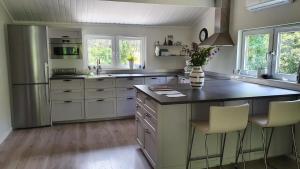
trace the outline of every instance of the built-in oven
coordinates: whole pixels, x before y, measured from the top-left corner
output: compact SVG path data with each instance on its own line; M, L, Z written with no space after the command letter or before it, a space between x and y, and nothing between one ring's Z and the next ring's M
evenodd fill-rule
M81 59L82 57L82 39L76 38L51 38L50 41L50 46L51 52L50 50L51 59Z

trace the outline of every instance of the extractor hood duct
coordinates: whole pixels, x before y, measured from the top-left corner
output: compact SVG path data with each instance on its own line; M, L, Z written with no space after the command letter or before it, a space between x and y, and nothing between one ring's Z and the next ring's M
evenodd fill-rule
M212 46L233 46L234 44L229 32L230 11L230 0L216 0L215 17L215 33L199 45L205 46L203 45Z

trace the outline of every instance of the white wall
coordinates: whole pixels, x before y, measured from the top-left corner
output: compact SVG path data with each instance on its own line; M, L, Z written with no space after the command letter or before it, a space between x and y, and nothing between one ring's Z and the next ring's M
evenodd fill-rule
M11 115L10 104L9 85L8 79L7 60L7 40L6 35L7 37L6 28L6 24L11 22L8 16L3 8L0 3L0 73L1 77L0 86L0 143L3 143L2 142L10 132L11 130Z
M185 65L185 58L181 57L156 57L154 53L154 45L156 41L160 41L161 45L164 41L164 38L168 35L174 35L174 41L180 41L186 44L191 44L191 27L182 27L160 26L146 26L128 25L106 24L100 24L78 25L61 25L47 24L51 27L60 27L81 28L84 40L85 36L90 34L97 35L108 35L119 36L117 35L126 36L141 36L146 37L146 41L147 45L146 50L146 69L152 71L166 70L183 69ZM82 69L84 65L83 60L53 60L51 65L55 68L64 67L75 67L79 69ZM83 53L84 57L86 57L86 53Z
M300 0L296 0L293 4L267 9L259 12L251 12L246 9L246 0L232 0L231 5L230 33L236 45L233 47L222 47L220 52L218 56L211 61L209 65L207 65L206 70L220 73L231 74L235 68L236 64L236 58L238 35L239 30L277 25L291 23L300 22ZM193 30L193 41L197 37L200 30L204 27L208 28L209 34L212 34L214 31L213 27L214 21L214 12L210 9L203 18L205 18L194 25Z

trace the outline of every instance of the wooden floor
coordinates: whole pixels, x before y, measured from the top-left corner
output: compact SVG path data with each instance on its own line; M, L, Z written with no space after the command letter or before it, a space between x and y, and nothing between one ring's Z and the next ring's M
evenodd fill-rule
M151 169L151 168L136 144L135 137L135 133L134 120L121 120L114 121L87 123L61 125L45 128L30 129L14 131L0 146L0 169ZM289 159L284 157L280 157L269 160L278 169L296 169L295 163ZM264 169L263 160L247 163L247 169ZM233 167L229 165L224 167L224 169L232 169Z

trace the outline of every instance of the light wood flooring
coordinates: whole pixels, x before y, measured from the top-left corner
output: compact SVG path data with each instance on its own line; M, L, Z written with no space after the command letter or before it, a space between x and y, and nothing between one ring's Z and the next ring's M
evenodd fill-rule
M0 146L0 169L151 169L151 168L136 144L135 137L135 127L134 120L119 120L117 121L112 121L74 124L58 125L52 127L21 130L14 131ZM285 157L280 157L269 160L278 169L296 169L295 162ZM264 169L263 162L264 161L260 160L247 163L246 169ZM224 169L232 169L233 167L229 165L224 167Z

